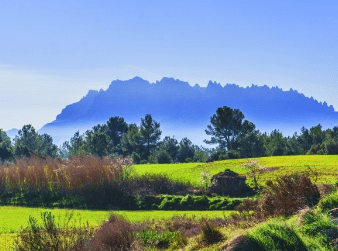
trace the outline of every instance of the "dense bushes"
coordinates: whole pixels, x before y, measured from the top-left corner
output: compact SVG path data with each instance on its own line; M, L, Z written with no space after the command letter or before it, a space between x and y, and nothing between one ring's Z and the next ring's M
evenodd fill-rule
M255 201L250 200L246 200L242 205L238 207L238 210L254 210L256 214L260 215L264 217L281 215L284 216L289 216L293 214L298 210L306 206L313 206L318 203L320 196L317 186L313 184L307 174L297 174L287 175L277 178L276 182L268 181L266 183L267 188L263 192L263 196L259 199Z

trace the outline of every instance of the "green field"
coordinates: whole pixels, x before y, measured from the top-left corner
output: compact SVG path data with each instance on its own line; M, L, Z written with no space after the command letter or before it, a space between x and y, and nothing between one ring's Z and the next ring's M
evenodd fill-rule
M309 171L309 167L318 173L318 178L317 183L334 183L338 181L338 155L301 155L299 156L284 156L270 157L254 158L264 167L278 169L270 172L264 172L261 176L261 183L269 179L274 179L279 176L296 172L304 172ZM141 175L146 173L157 174L165 174L174 180L177 180L197 186L201 186L200 179L202 170L209 172L211 176L227 169L230 169L238 173L247 175L249 185L252 184L252 180L248 174L248 170L243 168L241 165L250 159L239 159L237 160L227 160L208 163L192 163L170 164L153 164L135 165L135 173Z
M23 227L27 226L27 222L30 215L41 221L40 216L41 212L50 211L57 218L57 222L61 222L71 213L73 213L72 224L86 223L88 221L89 224L93 226L98 226L104 221L108 219L112 211L77 210L57 209L34 208L3 206L0 209L0 250L11 250L13 239L16 235L15 233ZM204 218L214 218L219 217L223 218L235 211L114 211L115 213L123 216L132 222L141 222L149 220L156 220L167 219L176 216L186 215L187 217Z
M97 226L109 218L110 214L113 212L123 216L131 222L140 222L153 219L157 220L170 218L174 216L179 216L186 215L187 217L206 218L210 218L223 217L235 211L106 211L84 210L51 209L4 206L0 208L0 234L7 234L14 233L20 230L21 226L26 227L29 216L32 216L40 220L40 212L51 211L58 221L63 220L71 213L73 213L73 222L75 224L88 222L91 226Z

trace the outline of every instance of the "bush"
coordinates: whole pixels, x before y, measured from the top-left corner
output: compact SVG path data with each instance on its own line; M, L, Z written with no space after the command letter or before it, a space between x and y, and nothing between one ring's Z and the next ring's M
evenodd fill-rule
M170 155L165 151L159 151L157 154L157 162L160 164L168 163L172 163L172 159Z
M288 226L280 219L278 220L270 221L257 228L250 234L247 236L265 250L276 250L299 251L306 251L308 250L300 237L296 234L294 230Z
M182 234L180 233L182 232L160 232L149 230L144 230L138 234L137 235L138 238L141 239L142 243L143 246L147 246L161 248L168 248L175 240L180 238Z
M287 216L291 215L298 210L306 206L313 206L318 203L320 198L320 194L316 186L311 181L307 174L293 174L291 175L287 175L277 178L276 184L271 181L266 182L268 189L265 190L262 198L258 202L258 211L264 215L269 216L282 215Z
M293 214L301 208L308 206L313 206L319 202L320 194L316 185L312 184L308 174L297 174L287 175L277 178L276 182L268 181L266 182L267 188L263 192L263 196L257 200L253 200L247 199L239 206L236 208L241 212L246 211L248 212L254 210L256 215L260 217L279 216L289 216Z
M338 192L333 192L335 193L330 194L327 196L321 199L319 203L318 204L318 208L322 210L323 211L327 211L331 209L336 208L338 207Z
M220 231L215 228L209 224L207 220L205 220L202 224L202 229L201 242L208 245L216 243L221 241L224 240L223 236Z
M74 226L70 227L69 223L72 217L71 213L65 221L63 226L56 224L55 220L55 216L52 215L51 212L42 212L41 215L42 222L42 226L38 224L36 218L29 216L28 227L24 228L19 232L18 237L15 242L15 250L19 251L40 250L49 251L62 250L66 251L67 250L81 250L85 244L87 239L88 239L94 234L95 230L87 224L88 225L78 227Z
M226 152L225 157L227 159L239 159L240 157L240 155L238 151L230 150Z
M139 154L135 152L134 151L131 155L131 159L132 158L134 163L136 164L140 164L141 160L141 158Z
M148 163L152 164L156 164L157 162L157 158L153 155L149 155L148 158Z
M141 159L140 164L147 164L149 162L146 160L142 160Z
M112 215L109 220L103 223L100 228L95 235L91 242L88 246L91 247L84 250L111 251L126 251L130 250L134 239L132 225L121 216Z

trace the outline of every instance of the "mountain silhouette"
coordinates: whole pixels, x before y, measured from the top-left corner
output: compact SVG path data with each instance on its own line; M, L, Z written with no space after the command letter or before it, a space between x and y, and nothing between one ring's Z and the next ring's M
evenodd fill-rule
M7 131L6 132L7 136L10 137L11 140L14 140L15 136L17 135L19 130L15 128L11 129Z
M284 91L277 87L260 86L254 85L244 88L234 84L227 84L223 86L218 83L210 81L206 87L190 86L188 82L184 82L173 78L165 78L155 83L151 83L139 77L124 81L118 80L113 81L107 90L94 91L90 90L86 96L76 103L66 106L53 122L47 124L40 129L38 133L49 133L57 144L70 139L76 130L84 131L99 123L105 123L110 117L117 116L123 117L129 123L140 123L140 119L144 118L146 114L151 114L154 120L160 122L163 135L174 135L179 139L186 136L196 144L200 144L207 137L204 131L209 123L211 117L219 106L227 106L240 109L248 120L254 123L258 130L270 132L274 129L279 129L286 135L291 135L295 132L300 130L302 126L309 128L321 123L324 128L337 126L338 114L332 106L317 101L313 98L306 97L295 90Z

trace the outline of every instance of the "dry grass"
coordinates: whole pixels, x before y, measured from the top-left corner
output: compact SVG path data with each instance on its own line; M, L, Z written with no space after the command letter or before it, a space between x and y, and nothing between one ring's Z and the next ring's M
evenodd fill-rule
M4 189L19 190L23 190L27 189L34 190L45 190L74 191L80 190L88 186L93 186L97 188L119 181L123 180L123 170L124 166L133 164L130 158L124 158L120 157L114 158L109 157L99 158L87 155L80 155L74 156L69 160L62 160L58 158L54 159L47 157L37 157L16 159L13 163L6 163L0 167L0 188Z
M110 251L124 251L131 250L132 245L134 240L133 231L132 225L130 223L120 216L112 215L109 220L103 223L96 233L90 244L84 250Z
M255 201L251 200L246 200L236 209L242 212L254 211L255 217L266 218L272 216L288 216L292 215L299 210L307 206L311 207L318 203L320 197L320 193L316 185L313 184L310 179L308 174L298 174L296 173L291 175L287 175L277 178L276 182L268 181L266 183L267 189L263 191L263 197Z

